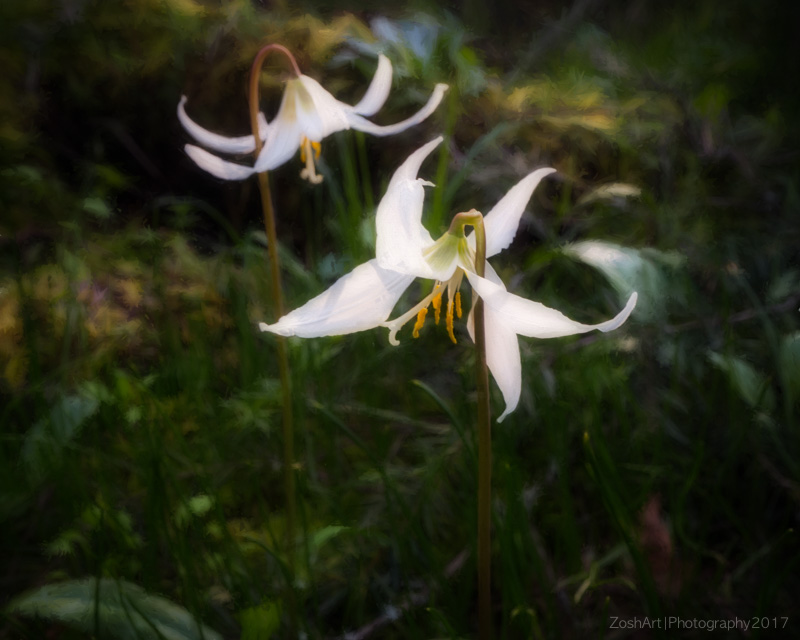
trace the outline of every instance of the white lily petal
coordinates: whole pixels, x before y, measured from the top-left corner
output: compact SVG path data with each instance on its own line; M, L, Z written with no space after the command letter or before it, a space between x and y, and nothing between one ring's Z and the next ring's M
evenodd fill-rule
M268 121L262 111L257 114L257 120L259 131L259 135L262 141L266 139L268 128Z
M392 78L392 65L389 59L384 55L380 53L378 61L378 66L375 74L364 96L357 104L352 107L353 112L362 116L370 116L376 113L383 105L388 97L391 88Z
M315 80L302 74L298 80L305 92L297 91L298 116L304 135L313 141L319 141L333 133L350 128L349 111L353 108L336 99ZM310 104L306 99L310 97Z
M378 206L376 217L376 256L381 267L409 275L433 279L447 280L452 274L453 266L449 274L433 270L423 256L423 251L434 244L430 234L421 223L424 195L424 186L427 182L416 177L423 161L443 139L438 137L411 154L407 160L398 168L392 178L385 194Z
M504 398L505 408L502 414L497 418L497 423L502 422L507 415L514 411L518 404L521 392L522 376L521 359L517 334L506 326L491 307L484 303L484 323L485 329L487 365ZM467 322L467 329L474 343L474 302L478 297L473 292L473 307L470 312ZM499 277L489 263L486 263L486 273L487 279L504 288Z
M217 177L224 180L243 180L251 175L256 171L251 167L226 161L200 148L193 145L185 145L185 150L187 154L199 167Z
M359 266L338 280L328 289L299 308L282 317L279 321L271 325L260 323L259 329L284 336L297 336L306 338L347 334L374 328L386 320L399 298L412 281L413 277L380 268L374 259Z
M293 155L297 153L303 138L303 132L297 119L291 120L284 117L281 121L281 109L269 129L268 134L261 152L256 160L254 168L256 172L271 171L291 159Z
M436 273L424 258L423 251L434 244L429 233L420 222L424 197L424 188L421 180L399 182L389 189L379 204L376 216L376 256L381 267L416 277L432 279L448 279L437 277Z
M596 329L605 332L618 328L628 317L636 304L637 294L633 293L622 311L609 321L593 325L584 324L572 320L560 312L535 301L527 300L508 292L501 286L467 271L468 278L473 288L497 316L504 326L519 335L538 338L553 338L583 333Z
M189 118L185 110L186 96L182 96L178 106L177 114L180 122L189 134L202 145L216 151L227 153L239 153L243 154L253 152L255 148L254 136L227 137L210 131L202 127ZM266 137L267 123L263 114L259 113L259 130L262 140Z
M534 191L542 179L557 170L550 168L541 168L532 172L511 188L508 192L484 217L484 224L486 236L486 257L492 257L510 245L517 231L521 216ZM471 245L474 249L474 238L471 234Z
M393 135L403 131L423 121L433 113L438 106L448 88L447 84L437 84L433 93L424 107L412 116L396 124L383 126L377 125L365 119L350 108L346 113L350 127L363 132L378 136L384 136Z
M407 158L395 172L390 181L387 191L393 187L396 183L403 181L413 181L418 179L418 174L421 166L424 161L430 154L443 140L443 136L438 136L415 151ZM431 183L424 181L423 184L430 186L435 186Z

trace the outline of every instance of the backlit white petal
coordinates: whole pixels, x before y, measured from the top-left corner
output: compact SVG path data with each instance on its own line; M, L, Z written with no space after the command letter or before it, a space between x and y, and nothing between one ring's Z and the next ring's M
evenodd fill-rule
M541 168L532 172L513 187L509 191L484 217L484 222L486 237L487 258L495 255L510 245L517 231L521 216L534 191L542 179L557 170L550 168ZM474 238L470 241L474 247Z
M434 148L441 142L442 138L438 137L411 154L393 175L386 193L379 204L376 216L376 256L381 267L409 275L433 279L448 279L449 275L433 270L423 256L423 251L433 245L433 240L421 222L423 206L425 181L416 178L421 164Z
M416 180L421 166L424 161L429 155L443 140L443 136L438 136L415 151L407 158L395 172L390 181L388 189L390 189L397 183L404 181L412 181ZM425 184L433 186L430 182Z
M618 328L628 317L636 304L637 294L633 293L624 309L616 316L608 321L594 325L588 325L572 320L560 312L535 301L527 300L508 292L501 286L467 271L468 278L473 288L497 316L498 320L508 329L519 335L538 338L553 338L583 333L596 329L605 332Z
M225 180L243 180L251 175L256 171L250 167L226 161L200 148L193 145L185 145L185 150L187 154L199 167L219 178Z
M522 371L518 337L514 332L506 327L494 311L486 305L484 317L486 333L486 350L487 364L492 375L501 391L506 406L503 412L497 419L498 424L517 407L521 393Z
M301 307L284 316L271 326L265 323L258 324L261 330L285 336L297 336L306 338L349 334L377 327L387 319L400 296L412 281L413 277L380 268L375 260L369 260L341 278L328 289Z
M319 142L325 137L333 133L350 128L348 112L353 108L336 99L315 80L302 74L298 80L307 93L297 92L298 117L305 136L311 140ZM310 98L310 104L306 102L306 97Z
M236 137L223 136L205 129L189 118L185 110L186 96L182 96L178 106L178 119L190 135L201 144L216 151L227 153L252 153L255 148L254 140L252 135ZM267 134L268 125L264 114L259 112L258 116L259 134L263 141Z
M492 308L484 303L484 323L485 327L487 364L494 379L501 391L506 406L503 412L497 419L498 424L517 407L520 398L522 377L520 353L517 334L505 326ZM467 327L470 337L474 340L474 301L477 297L473 292L473 308L470 312L467 322ZM487 262L486 273L487 279L504 288L499 277Z
M280 112L269 128L264 145L255 163L254 168L256 172L271 171L289 160L298 152L303 136L300 124L297 120L288 120L280 121Z
M388 58L384 55L380 53L378 61L378 66L375 74L364 96L356 105L351 108L353 112L362 116L370 116L374 114L383 106L390 92L392 80L392 65Z
M433 93L424 107L412 116L396 124L383 126L377 125L365 119L350 108L345 112L349 122L349 126L357 130L378 136L384 136L393 135L403 131L423 121L433 113L441 101L448 88L447 84L437 84Z

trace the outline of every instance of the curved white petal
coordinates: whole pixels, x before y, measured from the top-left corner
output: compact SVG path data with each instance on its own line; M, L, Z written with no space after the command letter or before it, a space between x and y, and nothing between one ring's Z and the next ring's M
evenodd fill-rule
M307 338L348 334L377 327L387 319L400 296L414 278L380 268L375 260L370 260L339 279L328 289L299 308L282 317L279 321L271 325L260 323L259 329L285 336L297 336Z
M270 128L262 150L255 163L254 168L256 172L270 171L280 166L292 158L299 150L303 135L296 123L282 126L276 118Z
M243 180L256 172L252 167L226 161L200 148L193 145L185 145L185 150L187 154L199 167L217 177L224 180Z
M433 113L438 106L448 88L447 84L437 84L431 96L425 106L412 116L396 124L383 126L377 125L367 120L355 112L352 108L348 108L346 114L350 127L377 136L384 136L393 135L403 131L423 121Z
M424 257L423 251L434 244L430 235L421 222L423 206L425 181L416 177L423 161L443 139L439 137L414 152L396 171L392 178L385 194L378 206L376 217L376 258L381 267L409 275L433 279L447 280L455 267L455 262L449 274L433 270Z
M518 338L516 333L504 325L502 321L491 307L484 303L484 323L485 329L487 365L504 398L505 408L503 412L497 419L498 424L517 407L521 393L522 373ZM486 262L486 273L487 279L504 288L499 277L491 266ZM467 327L470 337L474 340L474 301L477 297L473 292L473 308L470 312L467 322Z
M557 170L550 168L540 168L529 174L514 186L508 192L484 217L487 249L487 258L495 255L510 245L517 231L521 216L534 191L542 179ZM474 234L470 234L470 245L474 247Z
M205 129L189 118L185 110L186 96L182 96L177 109L178 119L189 134L202 145L216 151L227 153L250 153L254 151L255 145L253 136L227 137ZM259 129L262 140L266 137L267 123L263 114L259 113Z
M538 338L552 338L583 333L596 329L605 332L618 328L628 317L636 304L637 294L633 293L622 311L609 321L593 325L584 324L572 320L560 312L535 301L527 300L508 292L501 286L467 271L468 278L473 288L497 316L498 320L508 329L519 335Z
M305 91L297 90L297 96L298 120L305 136L311 140L318 142L332 133L350 128L349 113L352 108L336 99L315 80L302 74L297 81Z
M362 116L370 116L376 113L383 105L388 97L391 88L392 78L392 65L389 59L384 55L380 53L378 61L378 66L375 74L364 96L357 104L352 107L353 112Z
M392 177L389 184L388 191L397 183L404 181L412 181L417 180L418 174L421 166L424 161L430 154L443 140L443 136L438 136L415 151L407 158L395 172ZM432 186L432 184L426 183Z

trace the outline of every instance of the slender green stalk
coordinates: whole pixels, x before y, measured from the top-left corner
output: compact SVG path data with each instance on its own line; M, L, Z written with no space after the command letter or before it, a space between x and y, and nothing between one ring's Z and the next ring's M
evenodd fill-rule
M486 352L484 312L483 301L478 297L473 307L474 337L476 352L476 366L478 413L477 417L478 439L478 600L479 640L489 640L492 636L491 613L491 493L492 460L491 443L491 420L489 398L489 382ZM480 277L485 277L486 251L486 243L483 216L475 210L465 213L459 213L454 217L450 227L451 232L467 224L473 226L476 241L475 270Z
M476 351L476 368L478 411L478 582L479 639L489 640L492 634L490 585L491 581L491 486L492 464L491 437L491 421L489 399L489 386L485 336L484 311L483 301L479 297L474 306L474 328ZM474 226L476 238L476 273L483 278L485 274L486 246L482 216L479 223Z
M291 381L291 376L286 339L280 336L276 336L279 372L282 392L284 461L284 474L287 517L286 524L287 560L290 571L294 575L294 554L296 507L294 465L294 436ZM264 223L268 244L273 301L277 317L281 317L285 314L280 277L280 269L275 218L267 171L258 173ZM255 157L259 157L262 147L258 125L259 101L259 76L264 59L271 51L279 51L285 54L291 62L295 73L299 76L300 72L296 62L290 52L282 45L273 44L262 47L252 64L249 87L249 104L251 128L255 141ZM293 607L290 607L293 618Z

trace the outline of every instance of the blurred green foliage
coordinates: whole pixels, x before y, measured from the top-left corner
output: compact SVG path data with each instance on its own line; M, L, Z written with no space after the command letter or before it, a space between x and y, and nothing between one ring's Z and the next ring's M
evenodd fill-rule
M608 627L610 618L652 615L724 619L791 615L798 584L797 514L800 497L800 271L798 94L792 72L800 62L793 32L799 9L779 3L712 2L466 2L423 13L389 4L216 2L211 0L8 0L0 5L0 502L4 600L19 597L0 627L10 637L162 636L175 623L185 633L251 638L287 637L285 613L293 599L308 638L332 638L360 629L363 638L471 637L474 632L475 455L471 350L462 325L457 348L431 329L393 349L381 332L290 343L301 454L298 461L302 530L294 576L288 572L281 485L280 398L272 341L255 324L271 317L266 251L254 183L223 184L200 173L185 156L175 109L182 94L204 127L236 135L247 132L246 78L253 55L265 42L280 42L296 53L302 69L347 103L359 99L380 51L394 62L395 88L376 122L393 122L419 106L435 81L452 85L440 110L420 127L388 141L342 131L323 144L320 188L299 181L299 163L290 162L272 173L289 306L305 301L374 251L373 211L392 172L411 150L443 131L448 140L420 173L437 184L425 222L433 232L462 209L489 209L520 177L541 164L560 170L533 198L508 257L494 265L512 290L588 322L608 317L632 289L640 292L640 308L616 334L521 344L525 385L519 409L495 431L494 595L499 638L621 637ZM270 62L262 79L265 113L274 114L286 69Z

